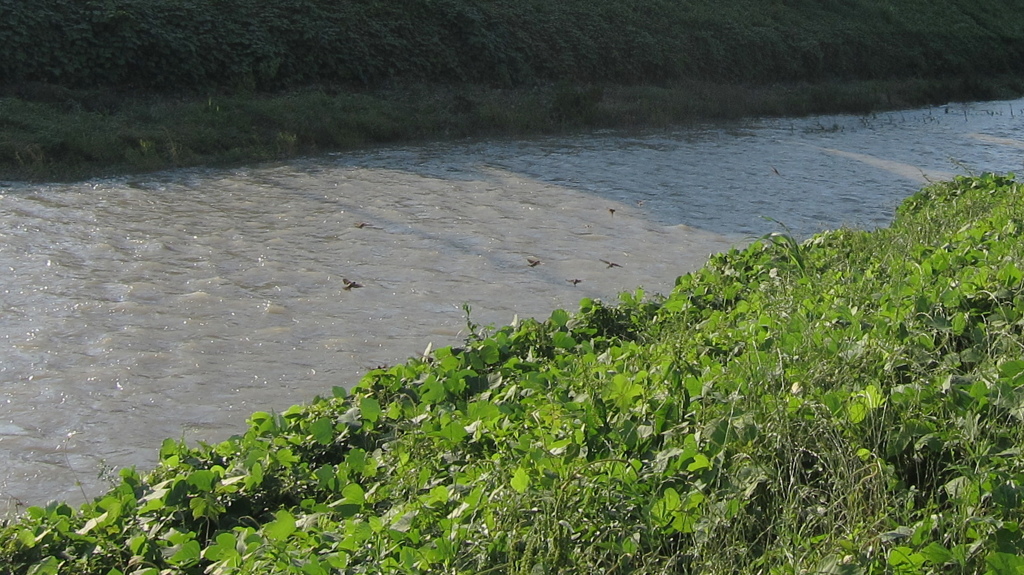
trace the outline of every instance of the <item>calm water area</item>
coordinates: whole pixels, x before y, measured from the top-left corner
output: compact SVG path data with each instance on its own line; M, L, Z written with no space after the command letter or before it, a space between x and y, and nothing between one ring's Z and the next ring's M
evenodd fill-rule
M930 181L967 173L1024 171L1024 100L963 104L862 116L761 119L646 132L605 132L509 141L489 140L383 148L237 169L176 171L65 184L0 184L0 513L59 499L75 503L103 494L112 468L153 466L164 438L216 442L242 431L251 412L280 410L355 383L369 369L464 340L468 305L473 323L503 325L518 317L547 317L556 307L574 311L583 296L614 302L620 292L643 287L648 294L669 293L677 276L702 266L709 254L747 243L784 225L800 238L841 226L872 228L886 225L900 201Z

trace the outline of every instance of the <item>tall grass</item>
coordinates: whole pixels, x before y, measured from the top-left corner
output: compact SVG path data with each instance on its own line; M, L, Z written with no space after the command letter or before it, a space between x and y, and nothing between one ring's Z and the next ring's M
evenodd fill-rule
M951 98L1008 97L1024 92L1024 82L1008 76L969 86L924 80L878 81L849 83L740 86L691 81L667 86L578 85L567 83L520 89L495 89L469 84L392 83L375 90L355 91L314 88L278 94L157 95L32 85L0 95L0 178L54 180L202 165L224 165L272 160L391 142L476 136L541 134L593 128L638 128L753 115L800 115L828 112L863 113L913 105L943 103Z

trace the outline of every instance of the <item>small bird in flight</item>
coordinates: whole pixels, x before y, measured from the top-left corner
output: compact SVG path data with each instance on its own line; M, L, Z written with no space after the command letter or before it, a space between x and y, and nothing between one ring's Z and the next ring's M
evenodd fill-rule
M600 259L601 262L606 264L608 268L621 267L623 267L619 264L608 260L602 259Z
M533 257L526 257L529 266L531 267L535 267L540 264L543 263L540 259Z
M780 172L773 166L772 165L772 169L775 174L781 176Z
M347 291L355 288L359 288L363 287L363 285L353 281L351 281L343 277L342 280L344 285L343 289Z
M575 286L583 281L584 280L576 279L567 279L566 281L570 283L575 287Z
M608 210L611 216L613 217L616 211L616 209L612 208L608 208Z

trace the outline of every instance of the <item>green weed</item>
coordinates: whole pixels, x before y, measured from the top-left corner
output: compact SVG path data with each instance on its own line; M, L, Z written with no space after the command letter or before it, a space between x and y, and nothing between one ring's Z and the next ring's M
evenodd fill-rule
M918 93L918 84L905 82L871 83L871 89L887 96L881 105L874 96L846 109L808 105L803 99L807 86L789 85L758 87L686 82L666 86L633 86L573 87L566 84L510 90L463 84L453 86L402 82L364 93L311 88L279 94L201 95L113 94L98 108L99 90L62 90L59 102L34 93L25 95L39 101L0 96L0 177L36 180L62 180L199 165L231 165L349 149L387 142L475 136L559 133L586 128L629 128L687 123L705 119L777 114L799 115L817 112L885 108L891 100L902 105L930 103ZM860 93L859 84L836 85L827 89Z
M354 387L278 413L254 413L244 433L214 445L165 441L154 471L123 470L113 490L77 509L58 503L29 509L0 528L0 561L13 573L806 573L1018 573L1023 555L1024 360L1024 202L1014 177L989 174L931 186L904 202L892 227L875 231L837 230L797 243L788 236L768 236L746 248L711 257L705 268L680 277L671 295L650 299L641 291L623 294L616 306L584 299L576 313L556 310L548 319L484 330L471 322L464 346L434 350L400 365L372 370Z

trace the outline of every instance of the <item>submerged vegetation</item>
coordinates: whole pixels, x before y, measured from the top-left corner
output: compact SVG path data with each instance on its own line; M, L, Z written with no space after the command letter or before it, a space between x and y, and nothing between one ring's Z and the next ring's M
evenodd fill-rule
M903 203L891 227L870 232L845 229L821 234L801 243L779 233L744 248L713 256L702 269L680 277L667 298L624 292L616 306L584 299L576 313L557 310L545 321L530 320L485 333L476 326L464 345L371 371L353 388L278 413L254 413L244 433L214 446L165 441L156 470L122 470L119 486L78 510L60 502L32 508L0 529L0 563L13 573L645 573L1018 574L1024 569L1024 359L1024 204L1021 185L1010 176L983 175L929 186Z
M0 39L8 56L0 60L0 178L71 179L120 172L274 159L398 140L544 132L567 129L648 126L741 115L871 111L902 106L1015 96L1024 93L1024 14L1016 0L842 0L635 0L221 0L39 0L31 2L0 1Z

